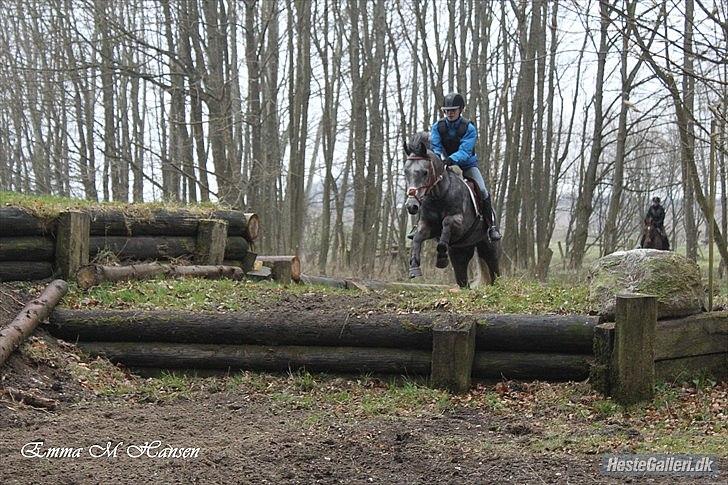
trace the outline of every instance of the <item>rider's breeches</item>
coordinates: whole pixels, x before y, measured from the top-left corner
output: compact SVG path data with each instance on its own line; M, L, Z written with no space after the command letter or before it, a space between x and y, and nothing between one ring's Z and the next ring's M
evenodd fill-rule
M468 178L472 180L476 183L481 194L482 199L485 200L489 198L490 194L487 188L483 177L478 167L474 166L466 169L463 171L463 175Z

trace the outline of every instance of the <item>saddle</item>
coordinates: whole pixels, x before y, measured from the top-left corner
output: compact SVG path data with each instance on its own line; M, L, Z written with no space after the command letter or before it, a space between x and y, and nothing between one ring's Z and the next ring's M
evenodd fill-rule
M461 180L466 186L468 188L471 200L475 209L476 215L479 219L483 217L484 209L481 205L482 203L482 198L477 184L467 177L464 176L462 171L458 166L457 170L453 170L453 166L448 166L446 169L458 175L459 180Z
M470 179L466 177L462 176L461 178L469 190L470 195L475 209L476 215L480 218L484 212L484 208L482 206L482 197L478 187L476 183Z

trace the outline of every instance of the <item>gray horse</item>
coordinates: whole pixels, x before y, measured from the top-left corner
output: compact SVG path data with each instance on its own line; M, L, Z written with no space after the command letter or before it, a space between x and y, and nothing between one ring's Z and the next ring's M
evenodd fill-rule
M405 206L410 215L421 214L412 245L409 274L411 278L423 275L420 266L422 241L434 238L438 238L436 267L445 268L448 263L448 254L453 266L457 283L461 287L468 287L468 264L477 248L481 276L485 276L491 285L499 274L499 243L489 241L485 224L476 207L477 197L472 196L463 178L448 169L444 162L430 150L429 133L422 132L414 135L408 144L405 140L404 149L407 155L405 166L405 176L408 197Z

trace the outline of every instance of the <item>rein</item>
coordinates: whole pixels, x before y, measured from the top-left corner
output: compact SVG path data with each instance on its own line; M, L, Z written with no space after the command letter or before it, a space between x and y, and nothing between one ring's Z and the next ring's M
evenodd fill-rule
M413 154L410 154L407 158L408 161L419 160L429 160L430 163L431 173L427 181L423 186L417 187L409 187L407 190L408 197L414 197L418 203L422 204L422 201L435 186L444 178L446 168L445 166L442 172L439 176L435 176L435 169L433 160L429 157L424 157Z

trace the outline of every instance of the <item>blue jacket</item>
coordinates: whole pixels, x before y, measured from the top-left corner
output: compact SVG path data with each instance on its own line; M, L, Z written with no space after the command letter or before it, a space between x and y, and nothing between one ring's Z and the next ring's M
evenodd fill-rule
M466 132L461 139L458 151L449 155L449 156L460 168L464 170L478 165L478 159L474 152L475 144L477 137L477 130L471 121ZM432 125L431 132L431 149L442 158L447 158L442 142L438 128L438 124L440 119ZM449 136L455 137L460 123L464 122L462 116L452 123L445 119L446 124Z

